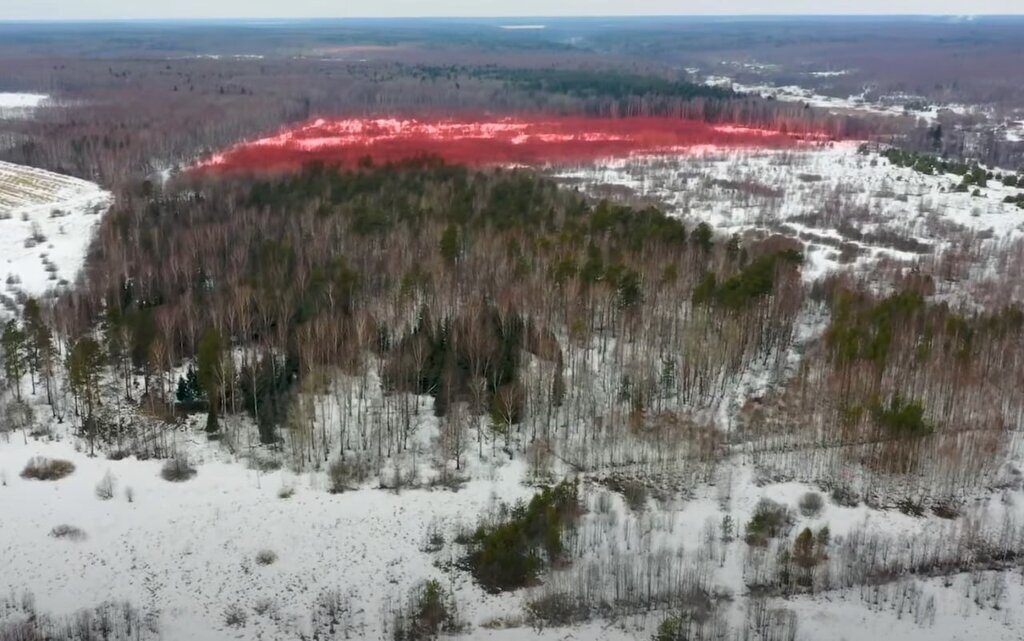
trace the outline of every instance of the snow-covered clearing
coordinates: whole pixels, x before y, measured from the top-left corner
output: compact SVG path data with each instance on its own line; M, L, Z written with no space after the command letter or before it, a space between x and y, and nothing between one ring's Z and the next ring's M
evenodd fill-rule
M942 110L960 114L972 113L978 110L959 104L930 105L922 108L917 105L923 100L919 97L902 95L885 96L877 100L869 100L865 93L843 97L820 94L811 89L797 85L777 85L768 83L752 84L737 83L729 76L712 76L704 78L704 84L731 88L738 92L758 95L786 102L798 102L837 113L846 113L852 111L891 116L910 116L934 122ZM826 72L810 72L811 77L823 78L847 75L848 71Z
M805 241L807 261L802 274L809 282L837 269L862 268L884 258L908 262L927 254L939 254L970 238L1001 245L1024 236L1024 210L1002 199L1019 191L992 180L977 194L953 191L960 177L926 175L908 168L894 167L879 155L858 153L858 143L848 142L788 151L748 150L714 150L679 156L637 156L592 166L558 170L556 176L598 195L609 186L618 186L634 196L655 201L689 222L706 222L722 233L742 233L755 229L795 236Z
M156 618L163 639L294 639L312 632L313 613L326 594L337 594L351 608L339 625L337 638L384 639L388 607L422 579L435 578L454 591L461 617L470 625L463 638L508 640L586 638L615 641L650 637L661 617L657 612L635 613L574 628L521 628L526 601L589 581L610 600L634 569L660 567L653 589L669 588L675 576L705 577L733 630L751 616L745 583L751 580L750 551L741 534L759 499L768 498L794 509L803 493L816 489L797 483L762 483L740 456L721 466L713 484L701 487L692 498L652 497L631 504L597 484L583 484L587 512L568 542L574 561L524 593L485 594L464 571L448 566L460 549L451 540L455 532L501 501L529 497L525 466L518 462L496 464L457 491L417 489L395 493L372 488L329 495L321 473L255 472L206 444L193 443L192 452L206 455L194 479L180 484L160 479L161 461L92 459L65 442L41 442L15 435L0 447L0 540L5 570L0 577L0 594L34 593L38 609L61 615L110 599L128 600ZM1018 639L1024 612L1011 606L1024 596L1021 574L987 573L921 581L908 577L899 584L772 601L771 607L798 612L798 639L838 638L871 641L879 637L918 639ZM793 530L829 526L836 547L852 534L902 536L907 542L945 525L942 519L828 504L811 518L797 515ZM77 469L68 477L54 483L23 479L17 475L31 456L69 459ZM973 511L1004 510L1001 504L1024 505L1019 488L1008 497L978 504ZM93 489L108 472L116 479L113 499L100 501ZM228 627L224 610L236 603L249 613L243 627ZM84 530L85 538L77 541L50 535L51 529L64 523ZM736 540L721 542L719 525L727 514L737 526ZM260 550L273 550L278 558L266 566L255 561ZM427 551L431 532L441 532L446 542ZM912 617L906 595L895 597L896 590L911 591L917 605ZM295 490L289 498L280 498L282 487Z
M94 183L30 167L0 161L0 274L8 291L19 291L39 296L52 287L73 281L84 260L93 231L111 202L111 195Z
M4 571L0 580L0 594L34 592L40 609L64 614L109 599L124 599L150 610L159 610L164 639L217 639L229 634L223 623L225 607L235 602L250 610L263 598L274 602L272 617L252 616L244 634L229 633L240 638L296 638L298 630L308 631L309 615L319 594L335 588L357 605L351 638L377 638L385 601L402 597L418 581L434 577L449 585L447 574L433 565L433 556L421 551L427 540L428 526L441 526L446 533L459 523L468 525L498 497L507 502L532 493L519 482L524 472L519 464L506 465L454 492L446 490L413 490L399 494L369 489L334 495L325 491L322 475L296 476L283 471L259 474L232 460L206 460L193 480L175 484L160 478L161 461L110 461L76 452L69 443L20 443L18 438L0 446L0 467L6 484L0 491ZM489 598L462 573L456 576L456 598L468 608L463 614L473 618L501 616L518 603L514 597ZM28 460L37 455L71 460L77 468L70 477L53 483L24 480L17 475ZM85 531L88 538L77 543L47 535L59 524L71 524ZM93 488L109 470L117 481L114 499L99 501ZM256 554L266 548L279 556L273 565L257 565ZM278 496L283 487L294 488L294 495L284 500Z
M23 118L30 117L35 109L43 105L49 98L49 96L40 94L20 93L6 93L0 92L0 120L14 118Z
M1005 129L1005 137L1008 142L1020 142L1024 141L1024 120L1008 122Z

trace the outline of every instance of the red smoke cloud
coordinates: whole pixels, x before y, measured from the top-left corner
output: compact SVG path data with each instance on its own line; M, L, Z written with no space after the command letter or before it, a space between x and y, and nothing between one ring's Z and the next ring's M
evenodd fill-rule
M448 162L471 165L518 164L532 165L586 161L639 153L681 153L703 146L726 147L787 148L801 142L790 135L776 132L719 125L675 118L645 117L615 119L590 117L548 117L530 118L511 117L496 119L421 120L389 118L318 120L286 130L276 135L236 145L202 163L200 170L266 170L293 169L314 161L351 168L368 156L377 164L425 155L436 155Z

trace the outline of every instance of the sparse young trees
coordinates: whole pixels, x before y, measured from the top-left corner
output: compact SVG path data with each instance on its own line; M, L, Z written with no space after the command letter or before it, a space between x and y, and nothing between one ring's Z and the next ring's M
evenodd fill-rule
M69 383L76 400L76 411L81 419L80 428L85 435L90 445L90 454L94 454L96 441L99 435L100 425L95 411L101 402L100 380L103 363L103 351L98 341L86 335L75 342L69 354L67 366Z
M203 336L199 343L196 358L197 368L197 379L206 396L208 404L208 413L206 425L206 431L211 433L219 431L218 419L223 395L223 387L225 383L224 352L221 335L218 330L210 328Z
M5 322L0 342L2 350L5 376L8 384L14 388L16 398L20 401L22 397L21 388L21 381L26 371L27 359L27 343L25 334L16 320L12 319Z

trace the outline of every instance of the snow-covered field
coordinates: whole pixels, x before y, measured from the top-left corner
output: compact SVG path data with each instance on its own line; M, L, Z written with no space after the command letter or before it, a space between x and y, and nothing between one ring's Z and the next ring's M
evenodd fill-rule
M738 630L749 617L750 551L740 535L731 542L720 542L718 524L729 514L739 528L750 519L757 501L765 497L794 508L802 493L815 489L798 483L760 483L740 457L721 467L715 483L701 487L691 499L652 500L630 507L621 496L592 483L583 485L587 512L569 543L574 563L553 573L542 586L517 594L487 595L465 573L448 565L459 552L452 535L498 502L531 496L522 463L497 463L458 491L417 489L399 493L369 488L337 495L326 492L322 474L258 473L206 444L193 443L192 451L206 456L193 480L174 484L160 478L161 461L93 459L65 442L39 442L16 435L0 446L0 544L3 554L0 594L34 593L38 610L62 615L108 600L129 600L155 619L163 639L295 639L313 633L314 611L327 595L339 595L349 609L333 638L384 639L389 605L401 599L416 582L432 577L453 590L461 618L470 626L462 638L507 640L584 638L617 641L650 637L661 617L656 613L640 613L578 627L537 630L522 626L524 603L551 590L629 569L661 565L655 588L678 571L709 583L730 628ZM798 612L798 639L840 638L855 641L881 638L1018 640L1023 621L1024 575L989 572L938 579L903 579L901 584L769 600L772 608ZM907 543L945 526L937 517L916 518L893 512L828 504L814 518L798 517L793 529L830 527L834 547L850 536L901 536ZM77 469L69 477L53 483L22 479L17 474L32 456L71 460ZM1014 510L1024 506L1024 494L1019 490L973 507L976 512ZM93 489L108 472L115 478L113 499L99 500ZM237 603L249 614L244 626L227 626L224 611ZM53 537L50 530L66 523L84 531L82 540ZM425 547L431 531L441 532L446 543L429 551ZM255 561L260 550L273 550L278 558L266 566ZM594 588L611 594L617 583L606 579ZM894 595L897 590L911 590L916 601ZM288 499L278 495L285 487L295 490Z
M1004 135L1007 141L1012 142L1020 142L1024 141L1024 120L1012 121L1007 123Z
M894 167L879 155L858 153L858 144L850 142L792 151L716 150L681 156L639 156L592 166L558 170L556 176L598 195L611 186L619 186L631 195L655 201L689 222L707 222L721 233L742 233L756 229L799 236L805 243L808 257L803 276L810 281L836 269L861 268L882 258L909 261L923 255L940 253L970 238L981 238L990 243L1003 243L1024 236L1024 210L1002 199L1019 191L991 179L979 195L953 191L960 177L925 175L908 168Z
M445 572L433 566L433 556L422 551L429 526L440 525L447 529L484 511L499 496L506 502L531 493L519 483L523 469L515 463L496 470L492 477L472 481L459 491L412 490L398 494L370 489L335 495L326 492L322 475L296 476L282 471L259 474L236 461L216 461L212 449L193 480L176 484L160 479L161 461L110 461L78 453L67 443L21 443L16 439L0 446L0 467L6 483L0 492L4 571L0 580L0 594L31 590L42 610L65 614L107 599L123 599L159 614L166 639L275 638L297 638L297 630L307 630L315 601L324 592L335 588L357 605L350 638L377 638L385 601L402 597L418 581L434 577L449 585ZM468 606L467 618L504 615L514 600L488 597L463 576L457 578L456 597ZM55 484L25 480L17 475L26 462L37 454L74 461L76 472ZM244 635L224 629L224 609L237 602L250 611L262 599L270 599L274 611L263 617L252 614ZM92 490L108 470L116 478L116 493L110 501L99 501ZM49 536L52 527L66 523L84 529L87 539L75 542ZM259 566L254 557L265 548L279 555L273 565ZM284 486L294 488L294 495L284 500L277 495Z
M33 295L41 295L47 290L74 279L84 260L93 231L111 202L111 195L94 183L34 168L0 161L0 273L8 292L16 290Z
M18 93L6 93L0 92L0 120L11 118L23 118L31 116L34 110L44 104L50 97L40 94Z
M732 88L738 92L758 95L786 102L798 102L836 113L845 113L853 111L890 116L911 116L933 122L942 110L959 114L972 113L976 110L961 104L930 105L926 108L911 107L921 99L910 96L888 96L882 101L870 101L864 94L841 97L825 95L798 85L779 85L767 83L748 84L738 83L728 76L709 76L704 79L705 84ZM808 75L820 78L845 75L846 72L812 72Z

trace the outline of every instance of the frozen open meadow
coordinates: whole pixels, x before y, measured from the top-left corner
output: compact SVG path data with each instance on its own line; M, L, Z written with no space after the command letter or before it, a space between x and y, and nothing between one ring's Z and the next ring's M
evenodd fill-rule
M0 92L0 120L12 118L21 118L30 117L37 108L45 104L50 97L42 94L20 93L10 93Z
M10 294L19 291L36 296L42 295L46 290L71 283L82 265L95 228L111 202L110 194L94 183L38 169L0 161L0 275L5 281L5 290Z
M797 150L711 150L677 156L645 155L556 172L558 178L598 196L615 195L652 202L691 223L706 222L726 233L744 234L755 231L793 236L803 241L807 263L802 273L808 283L838 270L864 270L885 260L910 264L925 257L936 258L949 251L980 242L987 251L1005 247L1024 236L1024 209L1003 200L1021 191L991 179L983 190L956 191L960 176L923 174L906 167L895 167L877 153L860 153L856 142L809 145Z

